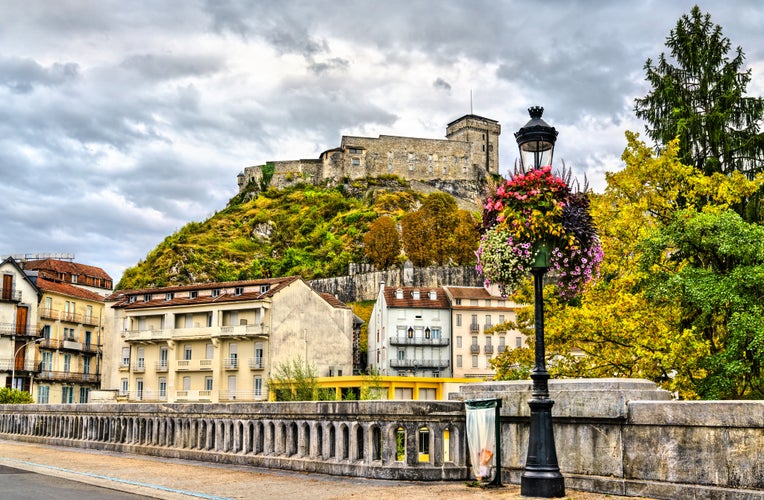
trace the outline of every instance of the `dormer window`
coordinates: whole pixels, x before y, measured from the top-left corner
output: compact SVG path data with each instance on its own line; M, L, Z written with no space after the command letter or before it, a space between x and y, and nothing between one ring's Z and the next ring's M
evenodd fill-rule
M396 292L396 299L403 299L403 297L404 293L402 289L397 289Z
M270 285L268 284L262 284L264 285L260 285L260 293L262 294L268 292L270 289Z
M220 289L213 289L212 291L212 295L213 297L217 297L220 296Z
M243 294L244 288L242 287L236 287L234 291L234 295L239 296Z
M128 303L134 303L136 300L136 296L129 296L128 301Z
M413 299L417 300L420 299L420 291L418 290L414 290L413 289L412 294Z
M165 296L165 300L167 301L175 299L174 298L174 293L172 292L167 292Z
M74 275L73 273L72 278L72 283L78 283L78 275Z
M429 299L432 300L437 300L437 293L435 290L431 290L429 293Z
M143 301L145 302L149 302L151 299L151 294L145 294L143 297Z
M189 298L192 299L196 299L198 296L198 291L194 290L189 292Z

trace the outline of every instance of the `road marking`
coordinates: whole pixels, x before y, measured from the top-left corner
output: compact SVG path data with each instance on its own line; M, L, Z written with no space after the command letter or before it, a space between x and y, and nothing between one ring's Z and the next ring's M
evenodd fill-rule
M92 473L76 471L48 465L3 457L2 460L22 464L49 469L61 472L101 479L124 484L149 488L167 492L181 494L209 500L234 500L227 497L221 497L213 495L170 488L162 486L106 476Z

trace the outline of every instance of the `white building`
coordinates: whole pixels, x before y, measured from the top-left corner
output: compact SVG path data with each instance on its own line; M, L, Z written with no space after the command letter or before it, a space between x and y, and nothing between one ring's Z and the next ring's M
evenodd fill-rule
M382 284L369 322L368 335L368 352L369 366L383 375L399 375L445 377L453 377L451 351L451 322L450 305L443 288L387 287Z

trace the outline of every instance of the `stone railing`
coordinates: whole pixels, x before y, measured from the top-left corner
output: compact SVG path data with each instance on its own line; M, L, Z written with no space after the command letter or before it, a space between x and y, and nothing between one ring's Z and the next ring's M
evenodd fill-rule
M152 455L339 475L401 480L467 480L472 476L468 466L463 400L501 398L502 482L519 484L527 454L530 382L467 383L447 401L351 401L288 403L170 404L0 405L0 438L67 446L103 449ZM653 498L764 499L764 401L674 401L652 383L641 379L550 380L557 457L567 488L601 493Z
M0 406L0 437L52 445L92 448L168 457L360 477L407 480L462 480L468 478L463 404L456 402L432 401L373 401L347 402L191 404L156 404L14 405Z

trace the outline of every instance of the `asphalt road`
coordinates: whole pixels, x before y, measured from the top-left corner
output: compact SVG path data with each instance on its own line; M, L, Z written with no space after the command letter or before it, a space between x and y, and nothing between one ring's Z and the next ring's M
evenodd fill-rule
M3 465L0 465L0 497L4 500L42 500L46 499L65 500L134 500L151 498L101 487L48 475L44 475Z

